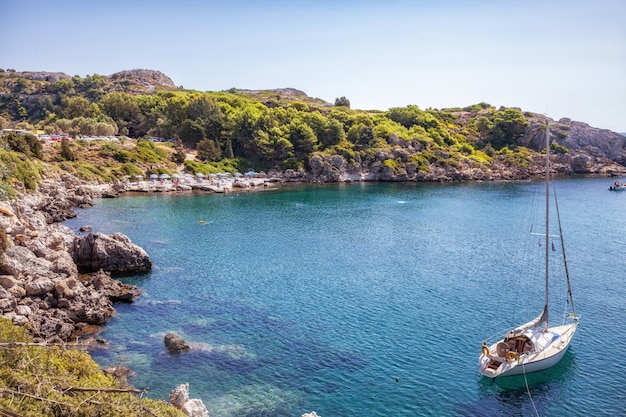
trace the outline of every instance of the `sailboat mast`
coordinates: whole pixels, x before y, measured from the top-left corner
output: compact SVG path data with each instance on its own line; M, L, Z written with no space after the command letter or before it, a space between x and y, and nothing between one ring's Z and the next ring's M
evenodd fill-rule
M545 297L544 312L548 313L548 296L549 264L549 193L550 171L550 148L549 127L549 123L546 121L546 172L545 195L546 200L545 203L545 245ZM546 314L545 327L547 331L548 328L548 317Z

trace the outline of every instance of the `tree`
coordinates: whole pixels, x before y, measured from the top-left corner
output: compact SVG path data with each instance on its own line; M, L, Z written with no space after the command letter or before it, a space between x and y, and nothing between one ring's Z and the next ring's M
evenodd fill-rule
M13 132L9 132L4 138L7 144L12 151L19 152L24 154L30 157L30 148L24 136L20 134Z
M385 114L388 118L408 128L412 127L413 125L422 126L425 130L438 127L439 122L437 120L432 114L420 110L418 106L414 105L410 105L402 108L392 108Z
M61 147L60 156L63 160L72 161L76 160L76 158L70 146L69 140L65 138L64 137L61 141Z
M234 117L230 131L230 136L235 156L239 156L250 157L254 156L254 141L256 133L259 130L258 127L259 120L261 116L260 112L252 106L245 106L243 110Z
M334 106L338 107L341 106L345 107L350 108L350 102L345 96L341 96L343 97L337 98L335 100Z
M24 138L30 150L31 155L36 158L43 160L44 157L43 152L43 146L39 140L35 135L28 133L30 134L26 134Z
M178 139L174 147L174 152L172 155L172 161L178 164L183 164L186 158L186 154L183 143L180 139Z
M481 116L477 118L475 122L477 130L483 136L483 143L490 143L496 150L512 145L517 145L517 139L524 135L526 127L529 123L525 118L523 114L520 110L512 108L508 108L492 112L489 117Z
M132 137L139 137L144 136L146 132L140 128L144 125L143 120L144 118L135 99L135 97L127 93L119 92L113 92L103 97L100 101L100 107L104 113L113 119L120 131L124 128L128 128L128 134Z
M324 130L323 134L317 136L325 147L329 147L338 144L346 138L346 136L343 125L341 122L335 119L329 119L328 124Z
M289 126L289 141L293 145L296 157L304 159L312 152L316 149L318 142L317 138L311 127L306 124L299 119L294 119Z
M197 155L200 160L205 161L218 161L222 158L222 154L220 149L216 142L212 140L208 139L202 139L196 146L197 151L198 151Z
M285 160L293 155L293 146L289 140L287 139L288 135L284 128L274 127L267 132L265 131L258 131L255 140L256 149L255 151L258 156L275 167L280 165Z
M183 143L189 146L194 146L202 140L205 139L204 128L197 122L193 120L189 119L185 119L182 124L180 130L179 136Z
M67 97L62 100L62 109L60 115L60 117L71 119L78 117L92 117L94 114L94 109L91 104L88 100L79 96L74 97Z
M372 127L368 125L363 123L359 123L352 126L349 131L347 135L347 139L351 142L355 144L361 145L362 147L366 147L374 143L375 136Z
M219 106L212 97L206 94L202 94L193 97L187 107L186 114L186 118L197 121L205 129L205 137L214 140L219 140L221 136L223 124L223 115Z

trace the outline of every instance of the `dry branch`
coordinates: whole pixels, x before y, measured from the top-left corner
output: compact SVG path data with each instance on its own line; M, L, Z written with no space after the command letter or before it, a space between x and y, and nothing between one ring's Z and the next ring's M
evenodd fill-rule
M93 388L73 387L69 387L61 390L64 392L69 392L67 391L78 392L111 392L122 393L126 392L135 393L144 393L148 392L148 389L138 390L140 389L129 389L107 388Z

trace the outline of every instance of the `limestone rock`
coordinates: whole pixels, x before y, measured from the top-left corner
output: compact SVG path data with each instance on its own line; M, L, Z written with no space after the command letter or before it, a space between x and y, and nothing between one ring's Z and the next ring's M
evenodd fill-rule
M108 235L101 233L89 233L88 235L75 238L72 247L71 252L74 260L79 269L93 272L101 269L113 273L138 272L143 272L150 271L152 266L148 254L140 247L132 243L128 237L119 233L112 235Z
M110 75L110 79L116 82L129 81L140 84L148 91L152 91L158 86L164 86L170 88L176 88L174 82L167 76L160 71L144 69L133 69L131 70L124 70Z
M175 407L181 410L187 417L209 417L208 411L200 399L189 399L189 384L185 383L178 386L170 392L170 403Z
M186 350L190 350L190 346L179 336L173 333L167 333L164 338L164 342L167 348L170 353L179 353Z
M78 277L78 270L76 265L73 260L71 255L65 251L55 251L47 258L52 264L51 270L57 274L69 277Z
M41 278L28 282L23 286L29 296L42 296L50 292L54 289L55 285L50 279L46 278Z
M136 375L136 373L130 369L122 366L110 366L103 369L103 373L114 376L115 378L125 386L128 386L128 380Z
M12 311L16 308L17 304L16 300L9 291L1 287L0 288L0 312L7 312Z
M33 275L47 275L54 265L49 261L43 258L39 258L27 248L20 246L13 246L6 249L4 254L0 255L0 272L17 277L27 272Z
M190 417L209 417L208 411L204 405L201 399L189 399L182 408L181 411Z
M171 404L177 408L181 409L189 399L189 384L185 383L187 384L182 384L173 389L170 393L169 399Z
M50 223L61 222L77 216L73 209L73 204L68 200L60 198L52 198L41 205L39 209L46 217L47 223L52 224Z
M100 270L90 279L89 284L97 291L101 294L109 298L113 302L132 302L132 300L140 295L140 290L136 287L131 285L125 284L111 278L110 274L102 270Z
M17 324L26 326L36 340L57 341L69 341L85 334L85 330L104 324L114 314L113 301L131 302L139 293L137 288L112 279L109 273L100 271L85 280L79 279L77 265L71 252L76 238L74 231L58 222L67 218L68 210L76 206L89 206L92 199L111 187L88 184L70 175L63 175L60 180L44 180L39 184L38 192L25 194L15 201L1 203L0 208L11 214L0 213L0 313ZM113 248L101 253L95 250L96 257L105 265L121 265L132 268L143 268L150 263L145 252L131 243L124 235L104 238L113 241Z
M70 340L74 331L74 327L64 311L54 308L33 316L29 323L31 327L31 331L35 339L45 340L55 342L61 342Z
M9 275L0 275L0 286L7 290L17 285L19 283L18 282L13 276Z

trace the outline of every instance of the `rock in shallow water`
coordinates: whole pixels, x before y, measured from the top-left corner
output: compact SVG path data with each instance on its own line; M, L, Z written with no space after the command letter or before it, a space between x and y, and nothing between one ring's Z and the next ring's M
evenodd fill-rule
M190 417L209 417L208 411L200 399L189 399L189 384L185 383L178 386L170 392L170 403L177 408Z
M170 353L178 353L190 349L190 346L179 336L173 333L167 333L164 338L164 342L167 348Z

